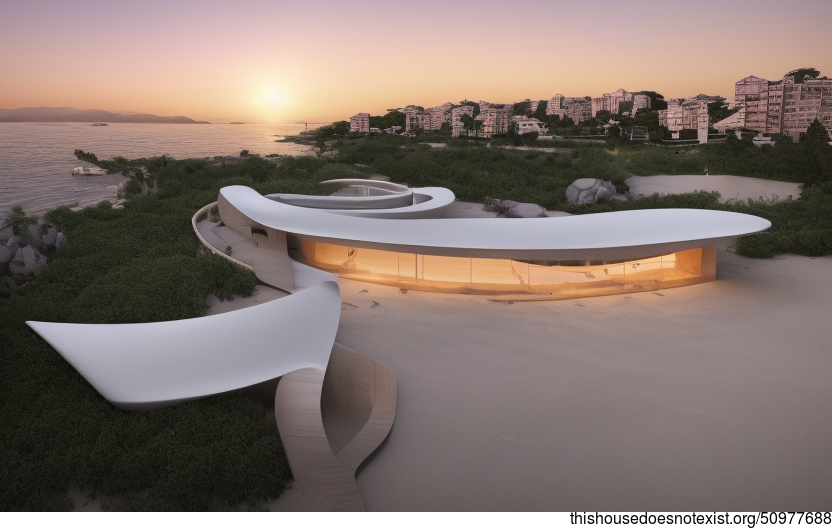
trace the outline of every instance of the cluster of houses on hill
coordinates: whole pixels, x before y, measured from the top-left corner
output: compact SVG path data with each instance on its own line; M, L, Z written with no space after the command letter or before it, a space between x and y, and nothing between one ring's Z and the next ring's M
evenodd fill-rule
M783 134L798 138L816 118L832 135L832 78L806 79L799 83L792 75L776 81L750 76L736 82L734 100L728 102L728 109L735 112L725 119L711 123L707 106L724 98L703 95L666 101L668 108L658 110L659 125L666 126L676 138L682 130L699 130L700 141L706 141L708 128L712 127L721 132L730 129L747 129L763 134ZM373 132L411 135L418 131L437 131L442 129L443 124L448 123L453 136L468 135L487 137L512 131L519 134L535 132L544 137L549 134L544 122L528 115L514 115L515 103L501 104L479 101L479 113L474 117L474 106L464 101L456 105L449 102L429 108L411 105L398 109L405 117L405 127L395 126L382 130L370 128L370 114L362 112L350 118L350 132ZM639 111L651 109L651 96L647 93L620 89L599 97L568 97L558 94L547 100L535 101L526 100L528 113L535 114L541 104L546 104L546 115L570 120L579 125L597 116L599 112L606 111L613 115L634 115ZM465 116L472 118L478 125L465 127Z

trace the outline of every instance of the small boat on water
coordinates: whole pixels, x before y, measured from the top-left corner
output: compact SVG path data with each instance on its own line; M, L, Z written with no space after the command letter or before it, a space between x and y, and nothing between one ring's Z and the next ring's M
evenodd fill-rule
M106 170L96 167L76 167L72 169L72 175L102 175L106 174Z

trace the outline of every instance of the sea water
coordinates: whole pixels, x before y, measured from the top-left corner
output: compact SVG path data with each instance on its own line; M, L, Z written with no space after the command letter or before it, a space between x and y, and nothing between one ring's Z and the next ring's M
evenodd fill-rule
M5 217L12 205L21 205L28 214L40 215L60 205L89 205L105 199L115 200L118 184L126 179L120 175L86 176L71 175L72 167L92 165L77 160L73 154L76 149L94 153L100 160L122 155L128 159L166 155L179 159L239 154L243 149L255 154L306 155L312 150L307 146L275 141L286 135L296 134L304 129L304 125L194 124L111 124L107 126L93 126L89 123L0 123L0 218Z

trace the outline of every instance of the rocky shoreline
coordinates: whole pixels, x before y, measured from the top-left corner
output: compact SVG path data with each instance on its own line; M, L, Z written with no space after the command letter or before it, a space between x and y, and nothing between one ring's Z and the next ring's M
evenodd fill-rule
M52 258L58 250L66 244L66 238L62 232L47 222L38 222L26 225L17 230L11 225L4 225L0 230L0 296L6 296L25 290L29 283L39 275L42 269Z

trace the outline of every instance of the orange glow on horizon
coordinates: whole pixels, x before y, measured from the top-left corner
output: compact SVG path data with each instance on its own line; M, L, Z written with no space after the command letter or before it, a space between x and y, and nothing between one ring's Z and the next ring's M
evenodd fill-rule
M259 0L242 1L233 5L148 0L140 6L88 0L81 6L59 2L9 2L0 7L0 49L15 51L0 55L0 107L57 106L187 116L198 120L290 123L296 121L325 122L346 119L360 111L377 115L410 104L429 106L468 99L501 102L548 99L557 92L567 96L597 96L616 89L660 91L667 98L708 94L732 97L734 82L751 74L775 80L791 69L810 65L832 76L825 25L832 17L832 1L795 0L786 7L766 0L741 0L729 3L704 0L695 7L635 0L622 10L618 2L605 2L611 9L526 0L512 5L513 19L498 2L464 0L450 4L429 0L418 10L377 0L361 0L348 4L324 1L309 5ZM800 20L800 31L781 38L782 17L770 15L774 9L813 15ZM505 34L495 38L491 27L503 27Z

